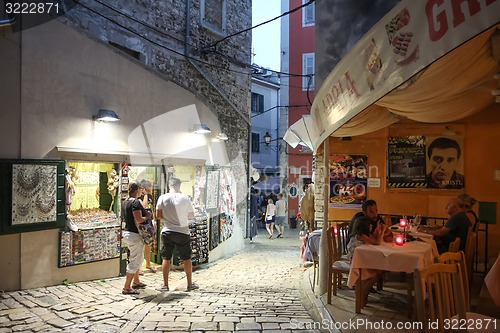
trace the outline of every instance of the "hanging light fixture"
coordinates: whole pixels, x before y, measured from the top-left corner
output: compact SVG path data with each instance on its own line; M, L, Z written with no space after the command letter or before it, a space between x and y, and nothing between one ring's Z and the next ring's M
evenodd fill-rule
M93 116L92 119L97 121L106 122L112 122L119 121L120 119L116 113L115 111L107 109L99 109L98 114Z
M222 141L226 141L228 140L228 136L224 133L219 133L216 138Z
M266 145L269 145L271 141L271 134L270 136L269 132L265 132L267 133L264 136L264 141Z

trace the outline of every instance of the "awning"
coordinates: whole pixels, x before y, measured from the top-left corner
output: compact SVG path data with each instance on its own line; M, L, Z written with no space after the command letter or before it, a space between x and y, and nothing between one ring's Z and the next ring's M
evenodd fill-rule
M479 2L475 5L451 8L452 4L445 3L404 0L397 5L362 38L358 42L331 72L317 93L311 109L311 115L314 125L315 137L310 137L314 151L328 136L350 136L363 134L383 128L404 118L431 123L448 122L461 119L481 110L493 102L491 91L497 88L498 80L493 77L498 70L498 59L492 57L490 37L500 32L495 28L500 22L500 1ZM471 12L459 15L464 10Z
M292 125L286 132L283 139L291 146L294 148L299 144L309 147L312 151L313 147L314 140L317 136L316 127L310 115L303 115L301 119Z

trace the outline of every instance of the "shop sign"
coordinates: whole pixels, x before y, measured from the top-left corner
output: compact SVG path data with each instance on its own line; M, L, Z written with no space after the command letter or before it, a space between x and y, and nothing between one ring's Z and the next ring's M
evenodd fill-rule
M468 40L500 22L500 0L468 1L466 6L462 1L441 0L415 1L406 0L399 3L361 39L339 63L329 75L315 97L311 112L318 136L312 140L315 149L332 133L356 115L385 95L408 80L423 69L444 55Z

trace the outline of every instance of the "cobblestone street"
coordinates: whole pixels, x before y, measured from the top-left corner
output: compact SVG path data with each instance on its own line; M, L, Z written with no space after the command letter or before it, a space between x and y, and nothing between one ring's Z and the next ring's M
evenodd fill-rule
M229 258L210 263L195 270L193 280L200 285L200 290L185 292L186 280L182 270L172 270L169 292L158 292L154 288L163 282L160 269L156 274L147 272L141 280L148 285L138 296L121 295L124 278L118 278L4 293L1 297L0 310L0 332L108 332L177 331L206 332L215 331L268 332L279 331L283 332L314 331L313 320L304 306L307 302L301 291L301 281L304 270L299 259L299 239L288 229L289 235L283 239L268 240L261 232L252 244L247 243L245 250Z

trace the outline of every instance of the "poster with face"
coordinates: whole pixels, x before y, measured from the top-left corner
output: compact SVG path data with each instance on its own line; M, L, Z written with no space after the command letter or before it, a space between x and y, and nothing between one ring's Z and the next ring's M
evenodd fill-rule
M452 189L462 189L465 185L463 171L463 136L440 136L438 137L426 137L426 184L427 188Z

